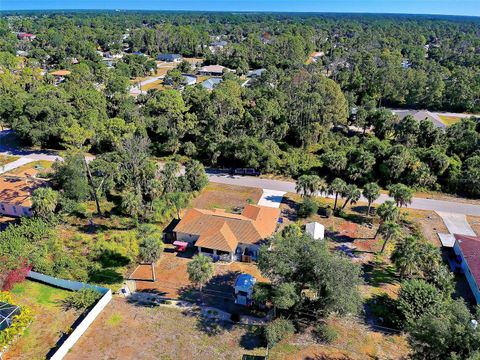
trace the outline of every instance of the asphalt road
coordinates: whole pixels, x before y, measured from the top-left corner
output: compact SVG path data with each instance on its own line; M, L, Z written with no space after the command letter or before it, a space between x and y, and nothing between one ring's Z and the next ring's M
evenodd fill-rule
M295 192L295 183L287 181L267 179L245 176L236 176L225 174L215 174L209 173L208 175L211 182L242 186L259 188L287 192ZM411 204L407 207L414 209L438 211L448 213L455 213L467 215L480 216L480 205L469 204L452 201L439 200L420 198L413 198ZM1 144L1 138L8 135L10 130L0 131L0 154L7 155L14 155L36 160L44 160L53 161L57 159L62 161L62 158L53 152L43 151L31 151L8 147ZM375 203L379 204L391 199L389 196L382 194ZM92 161L93 156L86 159ZM366 201L363 197L360 201Z
M209 174L209 179L213 182L226 184L260 188L288 192L295 192L295 183L286 181L266 179L263 179L255 177L214 174ZM411 204L407 207L414 209L439 211L447 213L455 213L467 215L480 216L480 205L476 205L450 201L421 198L413 198ZM392 200L388 195L382 194L378 200L374 202L379 205L387 200ZM363 197L360 201L367 201Z

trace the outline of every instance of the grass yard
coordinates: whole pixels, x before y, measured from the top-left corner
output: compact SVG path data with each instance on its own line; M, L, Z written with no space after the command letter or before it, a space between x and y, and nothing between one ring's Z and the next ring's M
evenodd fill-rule
M162 81L161 79L156 81L142 86L142 91L146 91L154 89L157 90L165 90L168 88L163 85L163 79Z
M4 155L0 155L0 166L3 166L14 161L18 160L21 157L16 156Z
M11 170L7 174L11 175L22 176L36 176L40 173L46 173L50 172L53 162L44 160L37 161L31 162Z
M333 318L328 320L328 324L335 329L338 338L329 345L317 343L311 333L299 335L295 335L291 338L276 345L271 350L269 359L274 360L314 359L325 360L374 359L403 359L407 358L409 348L404 335L388 335L373 331L356 319L344 318Z
M21 305L27 306L31 309L34 316L33 322L27 329L24 335L17 340L9 349L4 358L6 360L19 360L23 359L28 360L44 359L50 350L65 332L69 332L71 326L79 315L73 310L66 311L63 307L62 302L69 293L68 291L60 289L28 280L20 284L16 284L11 293L15 301Z
M266 353L255 327L249 327L213 324L200 317L197 313L163 306L151 308L129 304L125 299L115 297L94 322L66 356L65 360L104 359L155 359L168 360L185 359L208 360L213 359L236 360L240 359L244 353L261 355Z
M446 126L450 126L461 121L462 118L461 117L457 117L441 115L440 114L438 115L441 120Z
M215 183L210 182L206 188L199 194L199 196L192 201L192 207L207 209L221 208L230 211L244 207L248 203L257 204L262 194L262 190L258 188L245 187Z

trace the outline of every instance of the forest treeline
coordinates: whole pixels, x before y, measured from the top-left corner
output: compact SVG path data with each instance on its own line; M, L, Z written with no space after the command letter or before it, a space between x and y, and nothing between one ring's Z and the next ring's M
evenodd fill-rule
M28 16L4 16L0 22L0 118L4 125L11 126L25 143L51 148L62 148L65 129L80 129L93 152L102 153L113 151L125 135L135 133L149 136L154 155L195 158L210 166L251 167L266 172L298 177L303 174L319 174L331 180L338 177L359 186L375 180L384 186L400 182L416 187L463 194L475 197L480 196L480 125L476 119L467 119L444 130L435 127L432 123L407 117L401 120L385 107L408 107L473 112L480 111L480 26L478 20L381 16L231 15L223 14L89 13L83 14L51 14ZM224 74L224 81L210 92L199 86L175 87L162 91L151 91L134 99L128 93L131 78L148 74L155 65L149 58L132 52L142 52L152 58L164 51L205 58L205 63L225 65L237 72ZM58 87L50 75L41 76L41 69L64 68L73 71ZM111 69L104 64L98 50L127 54ZM242 76L254 68L265 68L263 75L244 88ZM20 41L14 32L27 32L37 35L33 41ZM325 54L314 64L306 61L312 51L321 51ZM226 45L213 53L209 48L211 41L226 40ZM17 50L29 52L26 59L14 55Z

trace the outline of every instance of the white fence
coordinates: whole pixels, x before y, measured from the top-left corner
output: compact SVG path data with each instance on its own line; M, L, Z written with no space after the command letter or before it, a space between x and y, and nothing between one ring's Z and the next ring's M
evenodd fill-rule
M88 288L93 289L99 292L103 295L100 299L62 344L50 358L53 360L61 360L68 352L83 334L109 302L112 298L112 294L110 289L75 281L60 279L49 276L37 272L29 271L28 278L43 282L44 283L58 287L74 291L78 291L82 288Z

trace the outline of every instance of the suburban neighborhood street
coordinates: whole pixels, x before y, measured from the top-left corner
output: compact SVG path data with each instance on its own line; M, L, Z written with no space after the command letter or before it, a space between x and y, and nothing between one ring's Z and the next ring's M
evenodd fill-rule
M295 183L287 181L268 179L264 179L255 177L211 174L209 174L209 180L213 182L226 184L260 188L286 192L295 192ZM452 201L439 200L420 198L413 198L411 204L407 207L414 209L440 211L448 213L455 213L467 215L480 216L480 205L476 205L456 202ZM392 200L388 195L382 194L380 197L375 203L380 204L388 200ZM367 202L363 197L359 200Z

